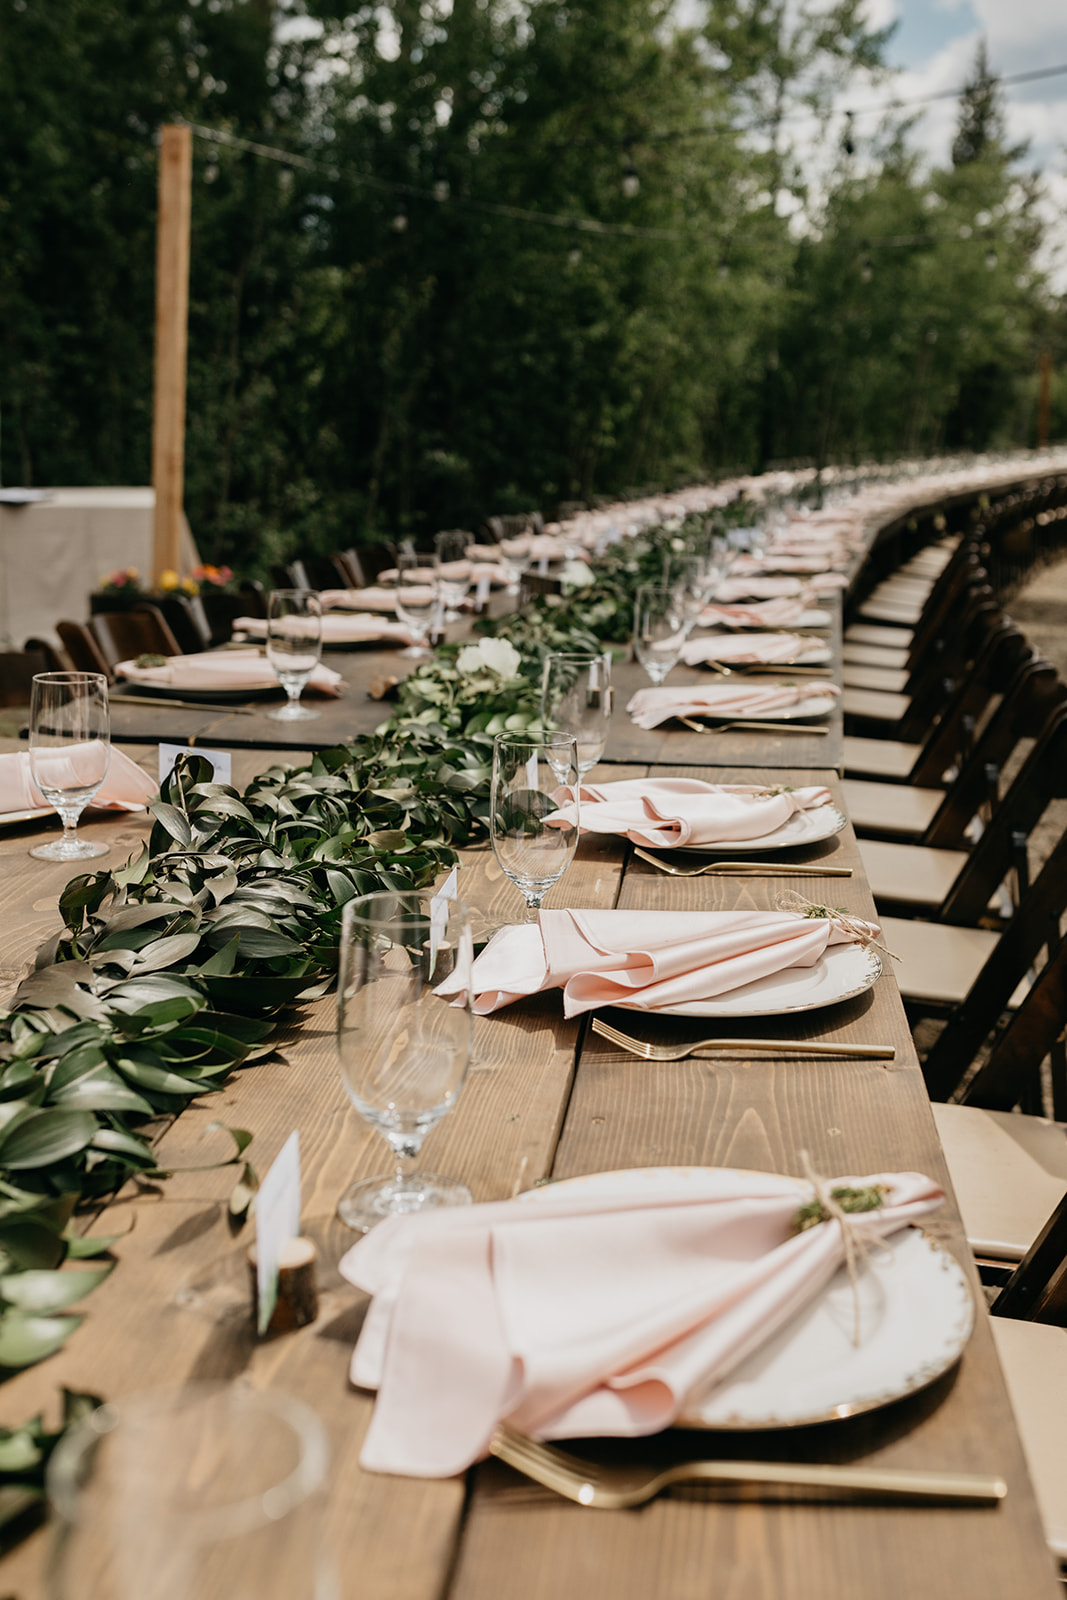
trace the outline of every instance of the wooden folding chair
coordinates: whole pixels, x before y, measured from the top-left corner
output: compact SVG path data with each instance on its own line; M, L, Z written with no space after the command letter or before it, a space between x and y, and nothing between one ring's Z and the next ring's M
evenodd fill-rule
M112 675L119 663L145 653L173 656L183 654L168 624L158 608L146 605L127 612L96 613L89 621L89 630Z
M0 652L0 707L27 707L31 702L33 676L41 673L62 670L62 664L53 647L48 646L40 649Z
M973 718L955 718L957 737L955 750L943 743L942 787L845 778L842 785L845 808L859 836L954 849L967 848L967 830L985 806L997 803L999 776L1022 739L1037 738L1055 706L1067 699L1067 689L1050 663L1036 658L1018 629L1008 624L991 637L973 673L989 690L988 712L977 731Z
M62 619L56 625L56 631L74 670L104 674L112 682L114 673L95 636L86 625Z

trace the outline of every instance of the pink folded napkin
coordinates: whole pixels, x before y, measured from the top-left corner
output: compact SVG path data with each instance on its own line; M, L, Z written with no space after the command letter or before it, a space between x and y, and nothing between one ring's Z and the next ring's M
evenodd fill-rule
M164 667L138 667L133 660L120 663L116 669L118 675L132 682L187 690L227 692L278 687L278 678L264 656L255 648L169 657ZM308 680L308 687L321 693L335 696L340 693L344 681L341 675L319 663Z
M755 841L783 826L794 813L831 803L830 790L820 786L777 791L768 787L717 785L691 778L623 780L599 785L583 784L579 792L579 805L566 804L546 822L580 826L580 832L621 834L640 846L657 849L696 846L728 841Z
M378 619L368 614L357 613L351 614L334 611L323 615L322 622L322 639L325 646L380 641L387 641L406 645L414 642L410 629L399 621ZM267 635L267 620L262 618L237 618L233 625L234 633L244 633L255 639L264 640Z
M817 1298L846 1258L842 1222L833 1218L797 1233L797 1212L813 1198L813 1184L772 1174L709 1169L665 1174L653 1187L641 1172L611 1188L565 1184L513 1200L387 1219L357 1244L340 1262L345 1279L374 1297L352 1359L351 1379L379 1392L360 1460L369 1471L445 1478L484 1458L498 1422L546 1438L647 1435L672 1425L691 1396L724 1379ZM882 1207L848 1217L852 1241L877 1241L938 1208L945 1193L921 1173L891 1173L826 1179L826 1186L882 1187Z
M370 586L364 589L350 590L329 590L320 592L320 599L324 611L342 610L355 611L368 611L395 614L396 598L396 588ZM404 591L411 603L421 605L429 603L434 595L430 585L413 585Z
M464 559L440 564L433 569L443 580L456 582L472 579L472 563L468 560ZM404 586L413 586L425 579L427 568L414 571L405 571L403 578ZM385 569L377 575L378 583L383 586L395 585L398 577L397 569Z
M143 809L158 793L158 783L118 748L111 746L107 775L97 794L90 803L92 807L131 811ZM0 814L49 807L49 803L33 783L28 751L0 755ZM78 782L80 753L89 759L85 781L91 782L99 770L99 746L87 743L83 746L72 744L67 750L58 750L48 755L49 773L59 787L68 787Z
M821 573L827 568L830 559L827 553L822 551L817 554L795 554L771 550L759 557L743 555L734 562L730 570L731 578L780 573L804 574Z
M729 604L750 598L759 599L790 598L802 594L803 587L799 578L786 576L778 577L754 575L750 577L728 577L719 584L715 596L715 601L720 604Z
M789 968L815 966L830 944L857 942L858 931L877 939L877 926L779 911L692 912L688 911L542 910L537 924L502 927L476 959L472 969L476 1014L485 1015L545 989L563 988L564 1012L568 1018L599 1007L624 1003L647 1010L708 1000ZM459 991L458 980L448 979L436 991L446 998Z
M627 705L632 719L639 727L649 729L672 717L708 716L727 719L767 716L792 707L803 701L824 699L829 703L841 693L837 686L823 678L794 685L776 682L755 684L730 682L703 686L652 687L638 690ZM818 708L812 714L821 714Z
M846 575L840 572L823 572L813 576L811 580L811 586L817 594L828 593L846 588L848 584L848 579Z
M686 665L694 666L706 662L721 662L725 664L769 664L796 661L820 647L820 641L787 632L770 632L752 637L733 635L712 635L689 639L683 649L682 658Z
M808 596L801 595L795 598L781 598L748 604L714 605L705 608L698 620L702 627L719 626L760 628L785 627L798 622L808 608Z

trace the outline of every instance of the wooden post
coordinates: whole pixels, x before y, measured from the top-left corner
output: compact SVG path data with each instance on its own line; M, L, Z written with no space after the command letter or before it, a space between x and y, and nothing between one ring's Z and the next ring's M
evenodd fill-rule
M157 583L164 569L179 570L183 491L188 299L191 206L192 130L186 125L164 125L161 130L158 196L155 349L152 479L155 492L153 535L153 576Z
M1037 449L1043 449L1047 447L1049 439L1050 413L1051 359L1049 350L1041 352L1039 372L1039 393L1037 439Z

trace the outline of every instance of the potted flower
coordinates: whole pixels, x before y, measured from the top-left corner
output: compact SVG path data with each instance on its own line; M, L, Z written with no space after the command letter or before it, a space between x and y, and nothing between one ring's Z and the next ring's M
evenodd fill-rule
M101 577L96 590L90 594L90 614L131 609L136 604L146 599L146 593L142 584L139 569L129 566L114 571Z

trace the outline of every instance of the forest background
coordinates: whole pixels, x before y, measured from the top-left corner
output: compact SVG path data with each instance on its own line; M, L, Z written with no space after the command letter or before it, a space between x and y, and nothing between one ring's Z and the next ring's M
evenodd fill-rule
M931 170L911 148L905 110L812 148L810 123L884 62L888 36L868 28L856 0L564 0L311 0L0 0L0 483L137 484L149 481L157 127L184 118L195 132L186 507L203 556L252 572L292 553L479 523L482 517L802 460L818 464L1035 444L1039 354L1067 359L1067 308L1040 273L1039 181L1006 140L997 87L981 54L960 104L951 164ZM1051 437L1067 435L1067 386L1055 386ZM248 141L296 156L294 163L245 148Z

